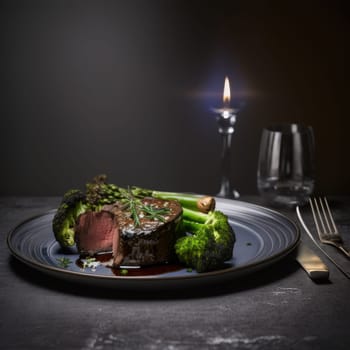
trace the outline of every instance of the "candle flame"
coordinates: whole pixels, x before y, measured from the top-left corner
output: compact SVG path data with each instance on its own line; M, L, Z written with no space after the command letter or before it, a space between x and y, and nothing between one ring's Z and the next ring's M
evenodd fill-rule
M224 87L223 94L223 99L224 105L229 105L231 97L230 90L230 85L228 77L225 77Z

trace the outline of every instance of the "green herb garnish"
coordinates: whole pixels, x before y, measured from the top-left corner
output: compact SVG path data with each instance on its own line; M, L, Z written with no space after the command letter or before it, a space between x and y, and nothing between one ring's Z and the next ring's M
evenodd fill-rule
M165 222L165 220L164 216L168 214L170 210L169 208L156 208L152 206L148 205L143 205L142 204L141 209L145 214L147 217L153 220L158 220L162 222Z
M92 257L88 257L84 259L82 259L83 264L82 269L84 270L86 268L91 268L93 272L94 271L95 271L97 266L100 265L100 262L97 261L96 258Z
M121 201L125 206L125 208L129 210L132 218L134 221L136 227L141 225L140 224L140 220L139 216L138 209L141 203L141 201L133 196L132 192L131 191L129 187L128 190L120 189L123 198Z
M59 264L60 267L64 268L68 268L68 267L72 262L69 258L63 257L61 258L57 258L57 260Z
M126 209L130 211L131 216L134 221L135 227L141 226L140 215L141 213L148 218L154 220L158 220L162 222L166 222L164 216L170 212L170 208L157 208L151 205L147 205L142 203L140 199L139 199L134 196L130 189L127 190L120 189L123 197L121 201L125 206Z

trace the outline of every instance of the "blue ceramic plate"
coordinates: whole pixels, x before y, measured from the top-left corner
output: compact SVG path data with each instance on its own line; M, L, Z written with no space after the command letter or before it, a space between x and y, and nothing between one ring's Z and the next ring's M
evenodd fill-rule
M142 288L165 288L193 286L209 283L220 283L261 269L279 260L291 252L299 244L300 234L298 228L291 220L279 213L263 207L243 202L216 198L217 208L227 215L236 235L236 242L233 253L233 258L228 262L223 269L205 273L198 273L179 266L167 265L151 268L142 269L138 271L129 269L126 275L120 275L118 271L114 271L102 264L92 267L83 267L79 261L79 256L74 248L70 251L63 251L55 240L52 230L52 221L55 211L48 212L25 221L20 224L9 233L7 240L10 251L17 258L26 264L43 272L68 280L91 284L99 286L115 287L119 289ZM65 261L67 265L61 263Z

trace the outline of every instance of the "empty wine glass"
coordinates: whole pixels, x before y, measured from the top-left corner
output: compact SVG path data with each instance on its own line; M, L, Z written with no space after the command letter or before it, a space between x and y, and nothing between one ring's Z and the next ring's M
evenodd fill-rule
M298 124L282 124L280 125L274 125L263 129L262 133L261 140L258 164L257 183L258 189L262 197L269 203L273 205L284 205L288 206L301 205L305 204L308 198L314 190L315 174L314 147L314 135L312 127L308 127Z

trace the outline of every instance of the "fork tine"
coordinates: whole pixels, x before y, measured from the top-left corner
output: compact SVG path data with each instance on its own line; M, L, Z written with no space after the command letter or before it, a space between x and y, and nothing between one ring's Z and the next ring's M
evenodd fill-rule
M337 234L338 232L336 225L334 221L332 213L328 204L328 201L327 201L326 197L324 197L324 201L328 212L328 215L330 219L331 223L333 227L333 232ZM330 227L330 231L332 232L332 230Z
M322 226L322 232L326 232L326 229L325 224L323 218L321 214L320 208L316 198L314 198L314 202L316 207L319 220ZM319 204L320 202L321 209L323 209L323 205L322 204L321 199L319 199ZM323 212L324 214L324 209Z
M316 230L320 239L322 238L321 236L321 232L318 221L316 214L316 211L313 203L311 198L309 198L309 201L312 212L313 218L316 226ZM317 203L315 200L315 204L317 205Z
M324 197L322 202L322 198L320 196L319 200L323 214L324 220L325 221L328 228L328 230L329 234L333 234L335 230L331 228L329 221L332 219L331 218L331 213L327 202L327 206L326 204L326 198ZM326 212L325 207L326 205L327 210ZM329 220L328 219L329 217Z

